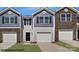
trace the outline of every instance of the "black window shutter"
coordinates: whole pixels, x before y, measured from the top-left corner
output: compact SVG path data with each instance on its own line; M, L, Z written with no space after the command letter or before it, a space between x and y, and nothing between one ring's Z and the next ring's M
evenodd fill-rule
M31 26L31 19L29 21Z
M37 25L39 23L38 16L37 18Z
M2 24L4 24L4 16L2 16Z
M50 15L50 25L52 21L51 22L52 18Z
M26 19L24 19L24 25L26 25Z
M15 24L17 24L17 16L15 16Z

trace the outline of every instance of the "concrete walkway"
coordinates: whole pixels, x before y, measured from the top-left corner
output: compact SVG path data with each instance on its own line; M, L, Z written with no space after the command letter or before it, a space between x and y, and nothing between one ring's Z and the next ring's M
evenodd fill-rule
M78 47L79 49L79 41L71 40L61 40L61 41L71 45L75 47Z
M16 43L0 43L0 52L2 49L6 49L10 47Z
M53 43L46 43L42 42L44 43L37 43L40 48L43 52L71 52L69 49L62 47Z

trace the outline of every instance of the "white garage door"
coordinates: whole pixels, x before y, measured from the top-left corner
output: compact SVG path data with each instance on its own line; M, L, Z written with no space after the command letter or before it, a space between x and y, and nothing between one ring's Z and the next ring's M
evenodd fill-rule
M3 42L17 42L17 33L15 32L3 32Z
M59 40L72 40L73 38L73 31L59 31Z
M51 42L51 33L49 32L38 32L37 35L37 42Z

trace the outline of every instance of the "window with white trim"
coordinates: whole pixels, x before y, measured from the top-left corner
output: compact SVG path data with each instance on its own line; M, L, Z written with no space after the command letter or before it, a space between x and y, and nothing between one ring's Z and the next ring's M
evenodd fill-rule
M71 14L67 14L67 21L71 21Z
M2 16L2 24L17 24L17 16Z
M4 20L5 18L4 23L10 24L9 23L9 17L5 17Z
M43 15L45 16L37 16L37 24L51 24L52 17L51 16L47 16Z
M65 16L66 18L65 14L61 14L60 18L61 16L60 20L61 19L62 22L65 22Z
M15 18L14 17L10 17L10 23L15 23Z
M45 17L41 16L39 20L40 24L43 24L43 18Z
M31 23L32 19L24 19L24 25L31 25Z
M63 22L70 22L72 19L72 17L70 13L62 13L64 14L60 14L60 21Z

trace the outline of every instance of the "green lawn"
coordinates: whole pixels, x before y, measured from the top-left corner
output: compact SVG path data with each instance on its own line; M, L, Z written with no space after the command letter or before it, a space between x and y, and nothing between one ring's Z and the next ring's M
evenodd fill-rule
M9 51L14 52L12 51L16 52L14 51L18 52L20 51L23 52L41 52L41 49L37 46L39 45L33 45L27 44L29 45L18 44L16 44L11 47L5 50L5 51Z
M69 49L76 52L79 52L79 48L78 47L74 47L74 46L68 44L61 41L54 43L56 44Z

